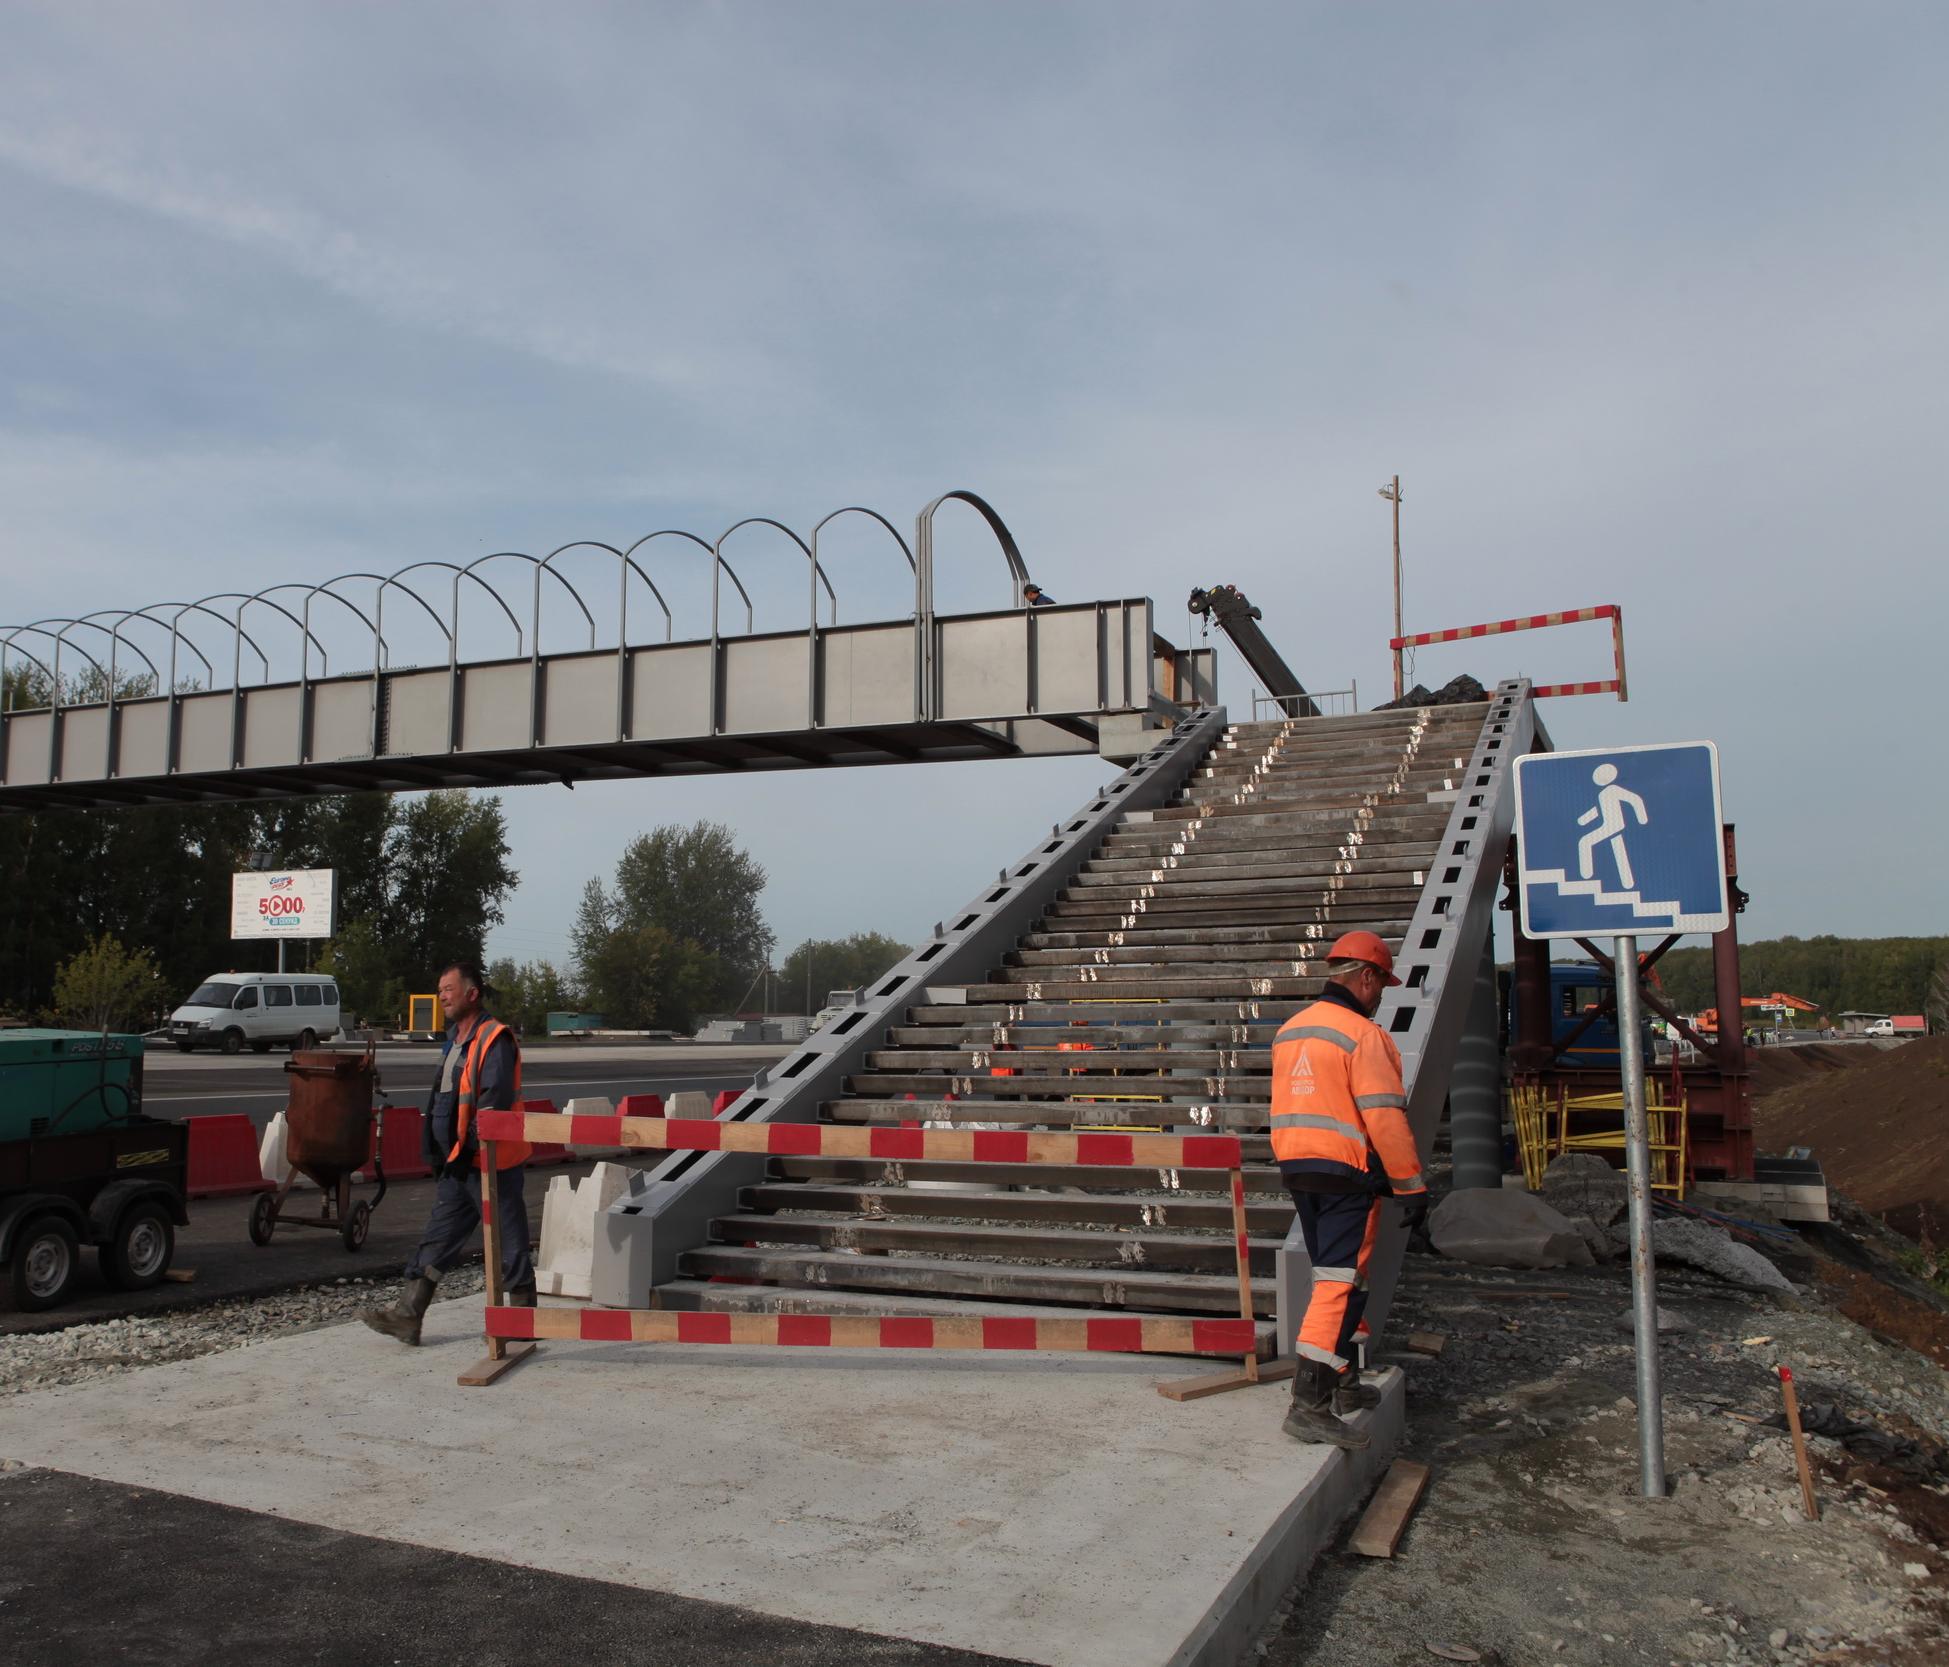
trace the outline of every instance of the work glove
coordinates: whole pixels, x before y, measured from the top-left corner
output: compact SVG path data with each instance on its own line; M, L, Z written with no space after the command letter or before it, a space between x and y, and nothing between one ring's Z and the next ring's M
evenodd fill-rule
M1430 1206L1425 1193L1396 1198L1402 1209L1403 1224L1411 1235L1424 1231Z
M457 1156L449 1157L443 1155L436 1170L437 1175L452 1175L465 1181L477 1168L478 1144L470 1140L462 1145Z

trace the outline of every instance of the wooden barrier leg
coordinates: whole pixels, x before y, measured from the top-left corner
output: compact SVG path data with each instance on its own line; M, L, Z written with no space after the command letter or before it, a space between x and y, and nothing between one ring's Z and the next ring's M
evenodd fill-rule
M1157 1391L1167 1399L1182 1402L1269 1382L1283 1381L1294 1375L1296 1360L1282 1358L1262 1367L1255 1346L1247 1352L1240 1369L1201 1376L1167 1380L1156 1384ZM1231 1171L1231 1198L1242 1318L1250 1328L1256 1319L1251 1288L1243 1174L1241 1168Z
M481 1144L482 1155L481 1184L482 1233L485 1270L485 1300L488 1307L503 1306L504 1296L498 1215L499 1183L496 1164L497 1142L485 1139ZM486 1356L458 1378L460 1386L475 1387L489 1385L507 1370L535 1351L534 1342L513 1342L490 1334L486 1339Z

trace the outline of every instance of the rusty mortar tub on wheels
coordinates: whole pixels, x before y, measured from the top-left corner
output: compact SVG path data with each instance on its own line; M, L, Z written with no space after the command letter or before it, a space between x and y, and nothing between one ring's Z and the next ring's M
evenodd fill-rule
M279 1224L337 1231L347 1251L358 1251L366 1240L372 1212L382 1203L388 1187L379 1154L384 1110L374 1106L380 1083L371 1044L361 1054L331 1050L295 1050L283 1066L290 1079L287 1107L286 1177L274 1192L258 1194L249 1219L249 1238L260 1247L268 1244ZM301 1174L319 1188L321 1204L317 1217L286 1214L287 1199ZM377 1187L370 1199L352 1197L353 1176L368 1166Z

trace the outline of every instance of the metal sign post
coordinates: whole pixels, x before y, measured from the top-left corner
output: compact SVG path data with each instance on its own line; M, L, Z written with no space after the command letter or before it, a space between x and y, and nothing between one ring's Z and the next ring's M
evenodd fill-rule
M1534 754L1518 760L1515 771L1518 889L1522 932L1532 938L1611 936L1623 1083L1642 1495L1662 1498L1667 1491L1664 1464L1655 1264L1651 1240L1651 1178L1637 937L1644 928L1661 933L1718 932L1730 919L1721 842L1722 819L1716 746L1703 742L1574 753Z
M1658 1344L1656 1274L1651 1238L1650 1158L1644 1063L1641 1049L1634 1044L1641 1031L1637 946L1633 934L1615 938L1613 960L1625 1106L1626 1162L1633 1287L1633 1324L1640 1431L1641 1494L1646 1497L1663 1497L1666 1492L1662 1423L1662 1401Z

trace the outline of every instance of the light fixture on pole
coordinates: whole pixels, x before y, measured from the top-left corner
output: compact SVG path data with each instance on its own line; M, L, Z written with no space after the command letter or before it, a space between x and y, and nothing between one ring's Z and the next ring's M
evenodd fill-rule
M1392 477L1390 484L1379 489L1379 495L1392 503L1393 545L1394 636L1397 640L1403 635L1400 524L1400 508L1402 500L1399 474ZM1397 646L1393 648L1394 699L1399 700L1404 692L1403 669L1403 650Z

